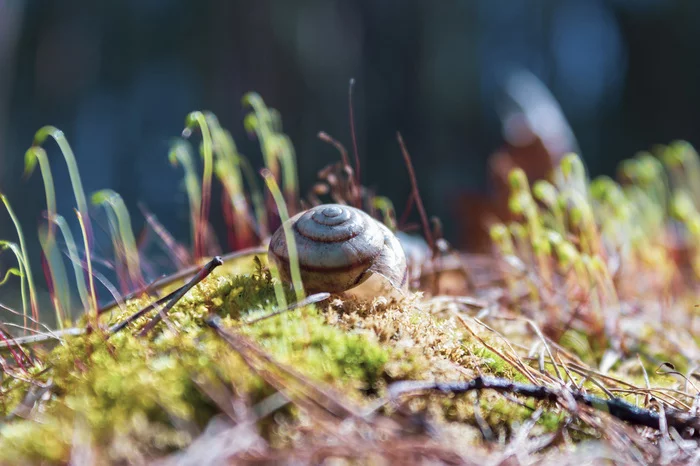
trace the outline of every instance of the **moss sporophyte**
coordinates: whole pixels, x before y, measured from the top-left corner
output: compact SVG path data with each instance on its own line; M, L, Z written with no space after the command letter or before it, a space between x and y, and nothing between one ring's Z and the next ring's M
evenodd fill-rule
M692 377L700 349L694 328L700 276L700 161L690 144L677 142L639 154L622 164L617 181L604 176L590 182L581 157L569 153L548 180L529 180L522 169L510 172L510 216L490 225L493 255L469 257L451 248L424 209L408 150L400 135L396 155L404 157L412 188L409 204L418 207L424 240L413 237L405 252L395 234L405 222L395 219L394 203L362 185L353 126L353 166L342 144L323 132L319 137L339 149L341 161L320 171L321 182L303 199L297 181L296 156L279 114L254 93L244 96L246 129L259 140L264 162L262 180L211 111L195 111L187 115L182 137L174 139L168 160L182 169L191 229L189 250L145 209L147 227L169 252L171 274L155 279L156 261L144 252L143 235L133 230L132 215L119 194L106 188L93 193L89 207L73 152L61 130L48 126L39 130L24 159L27 175L39 165L46 194L46 212L39 229L46 291L34 279L25 236L7 197L1 197L18 237L0 242L10 265L0 273L0 286L20 288L15 304L0 303L5 322L0 325L0 464L63 464L85 460L93 464L173 462L274 462L283 457L301 463L321 464L328 457L358 463L438 463L501 462L517 448L522 458L557 460L579 452L593 462L593 450L620 463L657 460L673 447L678 462L697 453L697 390ZM335 262L334 250L327 249L316 269L307 261L317 248L306 240L323 226L323 240L340 240L340 228L354 218L374 232L365 239L354 222L347 229L354 242L342 254L373 244L380 251L356 268ZM55 139L67 164L75 198L75 219L58 215L46 138ZM95 253L94 215L104 215L111 254ZM228 228L225 247L221 247L208 217L218 205ZM387 277L391 286L375 288L367 273ZM470 295L448 295L456 280ZM279 228L273 239L272 264L267 262L271 233ZM352 279L338 289L333 274ZM329 267L318 280L308 271ZM211 200L221 188L222 203Z

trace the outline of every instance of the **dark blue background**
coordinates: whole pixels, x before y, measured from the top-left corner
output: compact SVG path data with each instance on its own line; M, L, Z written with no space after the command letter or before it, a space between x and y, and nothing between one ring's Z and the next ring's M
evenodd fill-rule
M179 239L188 239L187 201L181 186L181 171L167 165L168 141L182 130L185 114L194 109L214 111L256 167L262 164L257 145L243 132L240 98L251 89L281 111L285 129L296 146L302 187L309 188L319 169L339 156L315 136L323 129L350 146L347 104L348 78L356 77L356 116L364 179L402 206L410 188L394 135L401 129L413 156L428 212L443 217L449 237L456 235L448 204L457 191L485 188L485 158L503 142L495 103L505 72L520 67L531 71L550 88L571 124L591 173L611 173L619 160L653 144L683 138L698 143L700 63L700 2L661 0L517 0L219 1L121 0L95 2L0 0L0 190L6 192L19 214L37 258L36 230L45 203L40 175L22 181L23 155L36 129L50 123L64 130L75 150L87 193L108 187L122 194L138 226L142 221L135 204L142 200ZM67 172L53 144L50 149L61 213L68 217L74 204ZM5 214L0 215L0 237L15 238Z

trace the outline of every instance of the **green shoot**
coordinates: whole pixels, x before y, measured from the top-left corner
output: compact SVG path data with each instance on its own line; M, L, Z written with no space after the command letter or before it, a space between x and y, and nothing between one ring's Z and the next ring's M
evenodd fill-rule
M88 206L84 192L78 168L74 154L63 132L52 126L44 126L35 133L34 140L32 146L37 147L42 146L47 137L52 137L58 145L63 155L67 165L72 186L78 209L86 224L86 231L88 243L91 243L92 231L88 213ZM25 172L30 175L33 170L36 159L36 153L30 156L25 155ZM49 171L42 169L42 174ZM46 177L44 180L46 185ZM47 197L47 205L49 203ZM39 159L40 164L42 159Z
M123 256L128 272L132 287L138 287L142 286L144 282L141 272L138 250L132 228L129 213L120 195L112 190L107 189L96 192L92 195L92 200L93 204L103 206L115 214L110 217L110 224L118 230L120 249L115 251L115 255L120 250ZM115 221L116 216L116 225L114 225Z
M81 260L79 256L74 238L67 223L63 217L57 214L52 220L59 228L63 236L67 246L69 256L73 266L77 288L84 310L88 311L90 307L89 299L85 281L84 273Z
M64 309L70 309L71 305L70 300L70 296L65 279L65 270L60 253L55 247L54 234L54 224L50 221L56 214L56 204L54 183L47 154L43 148L38 146L32 146L25 152L25 176L30 176L38 161L44 185L47 209L47 215L49 219L49 226L46 232L40 235L40 241L42 249L48 265L51 282L51 288L58 298L59 305Z
M4 284L7 280L10 273L20 276L21 297L23 312L23 323L26 328L27 324L27 313L28 309L27 296L27 282L26 265L21 251L17 244L8 241L0 240L0 252L6 249L10 249L15 256L18 264L18 268L10 268L6 274L5 277L0 285ZM13 271L18 270L18 273Z
M567 273L573 269L579 283L588 283L587 274L579 252L571 243L563 239L561 235L555 232L549 232L548 239L555 253L560 270L564 273Z
M63 329L64 313L64 309L70 309L71 305L70 296L66 274L62 259L59 251L52 236L53 222L49 226L41 225L39 228L39 239L48 270L48 277L51 282L50 290L56 316L56 320L59 328Z
M244 157L240 157L239 161L240 161L242 172L248 184L252 203L259 231L259 237L264 238L269 236L269 230L267 218L267 213L265 206L261 188L258 182L258 179L249 161Z
M545 238L544 233L543 221L531 192L526 174L522 169L517 168L512 170L508 177L512 192L509 202L509 206L512 213L523 216L526 222L527 230L529 237L529 241L535 255L542 278L546 284L551 284L551 276L548 258L549 253L547 250L548 243Z
M298 209L296 205L298 198L298 178L296 170L296 155L291 141L287 135L283 134L278 134L277 136L280 154L280 158L283 170L283 183L286 197L291 205L294 206L294 213Z
M18 276L21 280L23 277L23 275L19 269L15 267L16 268L10 268L6 271L5 275L0 281L0 286L3 286L9 279L11 275Z
M184 138L189 138L194 128L199 125L202 136L202 144L200 152L204 160L204 165L202 183L202 198L199 221L194 248L195 261L199 260L206 254L205 249L206 236L208 231L208 222L211 193L211 187L213 175L213 161L212 138L209 126L203 113L199 111L194 111L187 115L185 122L185 128L182 133Z
M489 234L492 242L496 249L498 254L505 258L512 257L516 255L515 249L510 232L504 224L498 223L490 227ZM513 297L515 294L516 286L511 274L506 273L504 277L507 288Z
M39 312L36 289L35 288L26 246L20 223L11 207L9 202L5 195L0 193L0 199L4 204L13 223L18 236L22 259L24 264L24 272L29 290L29 298L31 306L32 318L37 321L39 320Z
M517 222L512 222L508 224L509 231L514 241L515 249L517 252L517 256L523 259L530 260L531 256L531 250L528 244L528 236L526 228L521 224Z
M607 303L617 311L619 306L619 302L618 297L612 277L606 264L600 256L595 256L590 259L591 272L592 271L595 278L604 294Z
M397 228L396 222L396 218L394 206L390 199L386 197L382 196L375 196L372 201L373 207L378 210L379 210L382 215L383 221L386 226L393 232L395 232Z
M298 255L293 233L290 224L286 221L290 218L281 192L272 174L269 170L263 169L261 173L275 201L283 227L289 256L289 263L291 278L297 301L303 300L305 296L302 282ZM277 302L280 307L286 307L286 303Z
M656 206L661 209L664 215L667 214L669 185L665 170L661 161L648 152L641 152L636 155L639 167L639 183L648 190L650 197Z
M170 163L174 166L181 165L185 173L184 181L190 207L191 227L191 240L194 245L197 241L198 224L200 217L200 208L202 200L201 195L201 189L192 157L190 144L182 140L177 140L171 147L168 156Z
M273 141L272 118L269 110L260 96L257 93L251 92L244 95L242 99L242 105L251 107L254 112L247 115L244 120L244 127L250 133L255 133L260 143L265 167L271 171L273 175L277 178L279 174L279 165L276 150L276 146Z
M563 233L566 228L565 226L564 213L558 201L558 194L556 188L549 182L545 180L538 180L533 184L532 192L535 198L541 202L548 208L552 215L552 228L559 233Z
M693 200L696 206L700 206L700 158L694 148L687 141L675 141L669 146L672 150L676 151L683 167L683 172L685 176L685 187L690 190L693 196Z
M587 198L588 188L588 180L585 168L581 159L576 153L569 153L562 158L559 170L556 171L556 185L562 193L570 190L574 191Z
M265 165L277 180L280 164L282 169L283 190L288 204L293 206L296 212L295 204L298 198L298 192L295 153L290 140L282 131L281 119L278 112L273 109L268 109L263 100L257 93L251 92L244 95L242 100L244 105L252 108L254 112L247 115L244 120L244 125L247 131L256 134L260 143Z
M233 245L234 250L240 249L253 243L251 219L245 194L240 166L240 156L237 151L235 143L231 135L221 128L215 116L208 112L206 116L208 120L214 144L214 152L215 160L214 171L224 187L230 204L231 216L226 218L231 222L231 236L234 240Z
M90 315L94 314L95 318L97 318L99 309L98 306L96 293L94 283L94 276L92 268L91 256L85 224L82 215L78 209L75 212L77 216L84 240L84 245L86 257L86 261L90 294L91 304L91 311Z
M581 244L582 251L590 256L599 255L603 253L597 226L590 205L578 191L571 190L562 194L562 201L567 206L570 220L573 225L577 227L580 232Z
M47 154L43 148L38 146L32 146L25 152L25 176L30 176L38 161L44 185L47 209L49 219L53 218L56 214L56 202L54 185ZM53 236L53 226L49 230L49 234Z

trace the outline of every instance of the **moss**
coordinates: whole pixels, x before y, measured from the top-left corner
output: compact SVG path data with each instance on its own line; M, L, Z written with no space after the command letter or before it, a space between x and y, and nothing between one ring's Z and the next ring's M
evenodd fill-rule
M79 421L86 425L94 443L104 446L110 460L125 461L133 454L156 454L183 447L193 439L183 425L192 425L199 431L219 409L198 389L197 383L221 379L255 403L274 391L250 371L239 355L202 323L210 311L224 316L226 324L253 338L279 361L291 365L310 378L335 384L347 393L374 390L391 353L376 341L368 341L359 333L350 333L329 325L317 309L308 307L247 325L240 322L239 317L268 312L273 308L274 293L270 276L264 273L238 276L215 276L199 285L173 308L167 320L177 331L171 331L166 323L160 323L148 338L138 337L126 329L107 338L99 331L69 339L46 354L42 358L51 369L35 380L52 383L51 398L41 405L41 416L47 422L14 421L3 426L0 442L0 460L13 461L20 457L29 460L66 461L71 448L73 426ZM29 387L27 383L8 378L5 383L4 410L6 415L21 401ZM144 305L143 301L129 302L125 312L106 319L113 324ZM38 432L60 431L62 435L51 435L51 442L44 442ZM150 317L144 317L131 324L132 329L139 329Z
M389 351L374 341L369 341L358 334L347 333L328 325L317 310L313 307L288 313L242 328L242 332L253 337L279 361L296 368L310 377L340 386L347 390L355 388L365 390L376 388L376 384L389 357Z
M72 426L55 418L50 418L46 421L41 422L22 420L6 424L0 429L2 449L0 456L2 461L11 464L22 464L40 462L62 463L66 461L70 454L72 431Z
M463 346L463 337L452 320L439 320L417 306L415 300L390 300L382 297L371 301L356 300L351 298L346 300L336 299L327 307L324 314L327 323L346 331L360 333L368 341L376 341L388 348L390 356L385 368L386 381L406 379L438 379L453 380L463 377L465 367L473 367L479 361L473 361Z
M32 415L36 421L13 419L0 430L0 462L67 462L78 434L87 432L86 445L98 446L103 461L141 462L188 445L221 409L199 388L203 384L225 384L253 406L276 391L250 370L241 357L223 340L205 325L206 317L216 312L230 331L247 336L280 363L294 368L306 377L332 385L344 395L361 403L385 395L388 384L398 380L464 380L482 374L526 382L525 378L503 358L476 339L452 318L439 318L426 310L419 294L407 299L378 298L371 301L337 297L321 307L310 306L256 321L277 309L272 278L259 261L246 275L219 271L192 289L146 337L135 336L153 314L141 318L107 340L102 330L69 339L39 357L45 364L30 369L35 382L52 383L51 394ZM404 407L414 414L425 414L444 428L460 424L459 431L480 439L474 403L478 396L479 416L498 434L510 435L540 407L544 409L535 429L548 433L558 430L568 415L549 403L521 399L521 404L487 389L479 394L452 395L429 393L409 398ZM305 422L304 415L290 404L259 424L260 433L272 447L292 447L302 441L296 427ZM27 394L29 383L8 377L2 382L2 410L7 416ZM515 345L533 344L521 322L493 325ZM124 309L101 317L104 327L119 322L148 303L147 298L129 301ZM618 365L610 375L645 385L640 365ZM478 335L492 347L510 355L502 340L483 328ZM654 386L672 387L678 382L647 367ZM582 349L569 337L561 342L572 350ZM594 350L577 351L580 357L595 360ZM590 382L585 387L592 393L602 394L600 389ZM293 292L287 288L288 299L293 302ZM634 401L634 395L622 394L624 398Z
M572 329L570 329L563 334L559 342L564 348L569 350L583 361L589 364L594 364L598 358L598 356L591 346L588 336L583 332Z
M481 371L486 374L509 379L519 382L528 382L528 380L512 367L512 365L503 359L497 354L491 350L479 344L472 344L468 346L470 350L476 357L480 358L484 366Z

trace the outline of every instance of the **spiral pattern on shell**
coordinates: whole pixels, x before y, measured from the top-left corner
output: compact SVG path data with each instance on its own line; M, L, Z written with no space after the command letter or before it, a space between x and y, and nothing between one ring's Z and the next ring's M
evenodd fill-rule
M320 291L338 292L347 290L363 282L374 272L387 276L394 286L402 286L405 280L406 268L405 256L399 242L390 230L361 210L349 206L334 204L326 204L312 208L289 219L296 244L304 288L309 293ZM283 279L289 279L289 255L283 229L281 226L271 237L268 257L277 264Z

